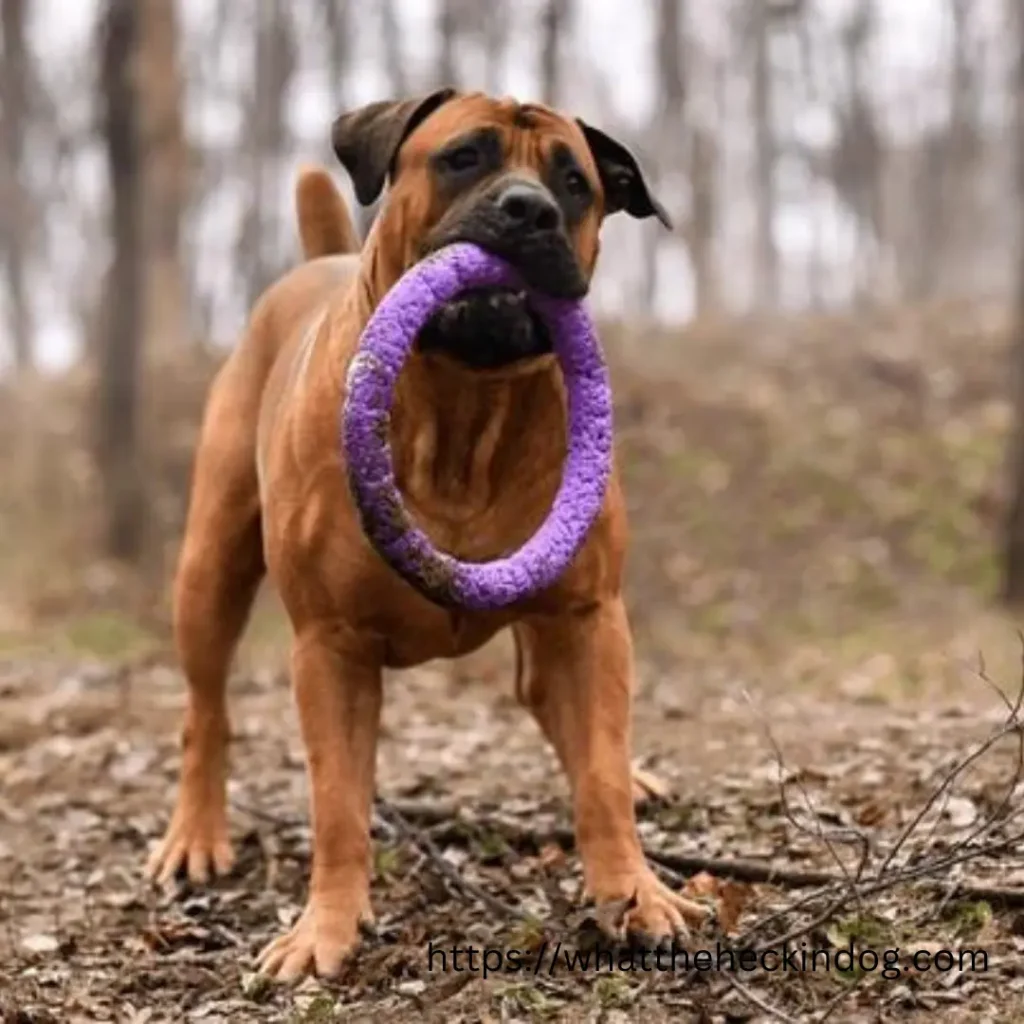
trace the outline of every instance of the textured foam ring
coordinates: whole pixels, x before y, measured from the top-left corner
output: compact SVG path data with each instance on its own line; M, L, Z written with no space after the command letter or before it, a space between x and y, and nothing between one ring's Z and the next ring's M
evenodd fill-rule
M611 467L612 413L608 374L591 319L581 303L528 291L530 305L547 323L566 384L568 399L568 450L561 483L550 512L534 536L513 553L489 562L463 562L435 548L404 507L395 481L389 443L390 410L396 381L418 333L438 307L470 288L500 286L524 289L524 282L509 264L471 244L458 243L437 252L412 267L387 293L367 325L349 367L341 421L341 435L350 486L364 532L381 557L406 580L435 603L478 610L502 608L554 585L578 552L603 503Z

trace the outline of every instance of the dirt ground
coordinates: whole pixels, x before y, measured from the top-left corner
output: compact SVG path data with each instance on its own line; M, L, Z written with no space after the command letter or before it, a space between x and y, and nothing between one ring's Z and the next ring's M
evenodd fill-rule
M705 328L681 337L624 338L618 372L618 438L632 517L629 594L639 653L635 753L653 791L639 808L643 840L667 880L708 903L715 916L685 951L718 949L852 950L858 961L824 969L691 970L615 949L617 971L565 958L594 948L595 912L582 902L565 782L531 720L513 704L508 652L499 645L451 671L437 665L389 679L379 769L374 888L377 925L338 983L269 988L253 974L253 954L300 912L310 858L303 754L284 670L287 636L272 600L261 603L233 679L232 826L240 861L234 876L204 891L155 892L141 883L141 864L172 809L184 686L166 639L166 576L175 549L206 366L163 374L151 407L163 446L151 452L152 505L159 527L150 588L134 589L84 553L95 530L96 486L80 443L82 380L34 397L47 412L25 442L0 418L0 541L0 1021L83 1022L567 1021L804 1022L944 1021L1007 1024L1024 1020L1024 794L1014 702L1022 673L1019 622L994 610L995 549L1007 415L1000 330L977 313L946 311L855 323L808 321L779 332ZM504 951L501 968L455 970L452 945ZM888 977L869 958L898 948ZM644 374L620 369L642 347ZM22 394L21 428L34 410Z
M408 673L390 680L380 767L382 810L375 860L376 930L338 984L307 983L294 991L264 987L252 973L253 954L300 911L310 856L302 752L286 682L275 670L241 674L234 680L233 823L241 859L235 876L207 891L150 892L139 880L144 853L166 822L173 791L183 684L172 666L153 659L133 664L12 660L0 669L0 823L0 1003L8 1021L268 1021L387 1020L504 1021L689 1021L817 1020L827 1006L836 1021L885 1020L1016 1021L1024 1010L1024 908L910 887L841 912L799 940L816 949L844 946L848 937L877 950L984 950L988 969L916 972L904 960L899 980L868 971L740 975L743 994L709 974L687 979L685 970L596 972L556 965L547 976L445 969L429 949L456 945L537 952L546 935L584 949L589 919L578 903L579 864L554 843L569 825L565 785L532 723L493 682L453 682L444 672ZM961 699L927 706L803 695L747 696L744 684L704 686L698 679L647 676L637 711L638 756L666 787L641 813L648 847L696 858L742 860L803 870L837 870L820 829L861 828L881 850L913 816L954 759L999 726L1008 712L981 682ZM930 825L936 832L919 856L947 847L999 803L1015 776L1013 742L983 757ZM945 873L941 879L1024 889L1024 858L1016 848ZM740 911L731 936L799 894L785 887L735 885ZM778 760L765 729L784 753L795 811L779 802ZM722 920L690 946L714 950ZM435 855L468 882L468 892L447 876ZM387 825L395 805L411 835ZM506 915L479 896L480 890L508 906ZM832 850L848 864L858 859L838 844ZM811 818L802 809L805 793L814 804Z

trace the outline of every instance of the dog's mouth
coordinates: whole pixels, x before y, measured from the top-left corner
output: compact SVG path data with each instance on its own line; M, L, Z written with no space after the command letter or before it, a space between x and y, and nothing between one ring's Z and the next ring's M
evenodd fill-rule
M441 306L422 329L417 340L417 347L424 352L443 352L472 369L496 369L553 352L552 339L545 323L530 305L526 291L503 287L490 287L469 290Z

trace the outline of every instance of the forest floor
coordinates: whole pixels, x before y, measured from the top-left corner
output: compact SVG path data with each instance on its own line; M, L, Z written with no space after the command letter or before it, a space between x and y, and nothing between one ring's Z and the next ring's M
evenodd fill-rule
M1024 1020L1024 788L1016 707L1023 659L1017 621L992 608L1002 452L1008 422L997 328L946 309L939 315L855 324L808 322L751 341L723 328L674 339L643 338L646 376L619 373L619 442L633 517L629 593L639 652L635 755L652 791L639 808L643 841L662 874L716 911L686 950L779 948L820 953L813 969L695 970L616 951L617 971L570 959L594 944L594 916L582 901L565 781L534 724L512 701L509 651L499 642L451 671L439 665L389 677L379 762L373 894L377 923L339 981L278 989L254 976L253 954L300 912L310 863L304 758L285 672L288 633L270 594L260 603L232 680L231 816L239 863L233 876L207 889L156 892L141 882L141 863L166 824L174 793L184 686L168 644L165 603L81 554L95 495L70 402L48 402L47 430L6 471L0 510L0 1014L2 1022L523 1021L855 1022L935 1020L1004 1024ZM163 581L174 550L200 388L155 403L164 445L153 457L154 505L167 538L151 569ZM473 969L455 970L451 946L499 950ZM684 345L688 363L671 378L657 361L678 362Z
M778 911L822 887L729 880L720 860L787 873L856 871L869 843L867 878L956 764L1004 726L1009 711L980 679L957 696L927 702L811 692L746 694L743 682L709 686L693 675L648 676L637 707L637 758L665 787L640 808L644 842L661 859L687 869L689 891L710 899L718 921L690 939L689 949L778 947L777 938L794 930L793 950L870 950L899 959L895 975L868 959L802 971L687 974L684 961L646 972L639 958L612 974L564 958L593 944L591 917L579 903L580 864L564 844L570 824L566 787L543 740L503 687L487 682L453 682L443 671L408 673L390 680L380 760L380 803L373 893L378 926L337 984L307 982L294 991L264 986L253 973L253 953L300 912L310 864L303 755L286 682L276 670L239 673L233 684L235 734L230 798L240 863L233 877L207 890L152 891L139 877L146 850L165 826L173 795L183 684L174 669L157 658L114 663L11 658L0 669L0 821L0 1006L10 1022L296 1021L754 1021L870 1020L1019 1021L1024 1010L1024 860L1019 843L985 855L979 847L1021 831L1018 734L1009 733L935 801L897 859L899 865L937 864L921 880L852 899L816 923L842 886L770 922ZM429 951L469 946L522 953L527 970L468 969ZM980 849L961 865L941 867L949 853L967 842ZM784 754L786 800L781 799L779 755ZM540 976L528 972L537 955L545 957Z

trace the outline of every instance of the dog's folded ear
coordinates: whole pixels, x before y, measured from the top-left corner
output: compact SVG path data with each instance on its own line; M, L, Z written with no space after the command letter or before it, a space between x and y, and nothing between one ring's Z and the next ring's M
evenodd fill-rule
M422 97L399 101L378 101L339 116L332 125L332 142L334 151L352 179L358 201L367 207L379 196L390 173L401 144L412 131L435 110L455 95L456 89L442 88Z
M606 214L623 211L640 220L654 215L667 228L672 229L671 219L662 204L651 194L635 157L622 144L577 117L577 122L582 130L598 168L605 194Z

